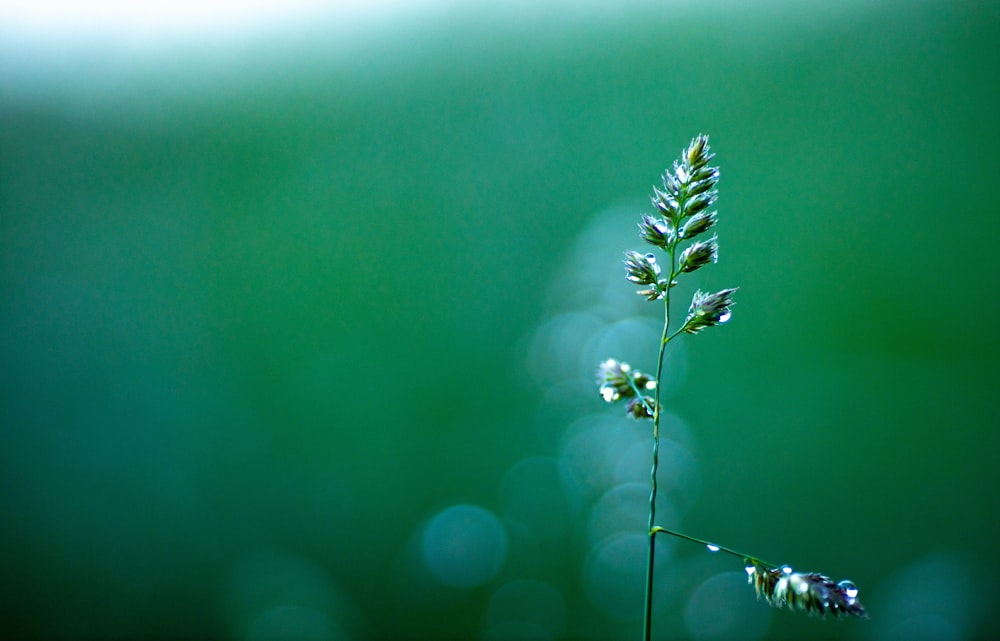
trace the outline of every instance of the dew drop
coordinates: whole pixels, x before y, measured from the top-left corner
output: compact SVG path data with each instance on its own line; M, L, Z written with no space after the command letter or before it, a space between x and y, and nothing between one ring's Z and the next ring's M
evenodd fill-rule
M707 544L706 547L710 552L718 552L721 548L717 545L713 544Z
M749 578L752 578L756 573L756 567L753 563L749 563L745 566L745 570Z
M786 575L791 575L793 572L793 568L789 565L785 565L781 567L781 569L782 573Z
M669 228L665 222L661 220L657 220L659 221L654 222L653 226L658 233L666 235L669 230Z
M652 253L646 253L645 256L646 260L651 263L656 263L656 259L654 254Z
M610 403L620 399L620 395L613 385L609 384L605 384L600 387L600 393L604 401Z
M853 599L857 597L859 592L858 588L852 581L848 580L843 580L837 584L839 589L843 591L848 598Z
M657 384L655 380L650 380L644 385L645 389L650 390L651 390L655 389Z
M718 321L721 325L721 323L726 323L731 318L732 314L730 311L725 311L719 316Z

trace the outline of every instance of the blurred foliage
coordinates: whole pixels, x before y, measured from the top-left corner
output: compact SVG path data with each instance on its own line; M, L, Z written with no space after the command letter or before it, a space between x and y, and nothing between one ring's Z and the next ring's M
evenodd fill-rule
M5 48L0 99L0 463L4 637L247 637L244 620L286 574L327 612L315 638L473 638L481 636L491 594L503 581L541 578L566 600L568 638L639 636L639 627L596 612L580 582L587 548L575 532L540 547L512 532L506 566L492 583L468 590L436 585L419 563L422 528L445 507L468 502L498 513L504 472L524 457L549 456L570 420L539 410L550 373L531 370L526 354L537 329L573 305L580 280L567 271L582 233L602 215L618 217L621 232L589 257L588 269L624 281L620 259L658 174L695 133L709 133L722 171L720 240L723 259L705 279L742 287L726 330L686 339L686 376L669 400L696 438L702 492L683 522L693 533L787 562L841 571L872 595L917 561L951 553L969 560L969 580L1000 569L997 533L996 299L990 296L995 258L1000 90L1000 12L992 2L710 3L598 14L455 9L328 43L316 30L221 50L197 47L124 61L98 52L48 67ZM878 597L864 599L874 621L841 625L773 615L769 638L880 638ZM998 632L969 602L959 639ZM595 389L578 412L601 411ZM661 633L683 632L678 619L664 618ZM979 585L976 599L995 600L997 590ZM575 374L589 385L597 360Z

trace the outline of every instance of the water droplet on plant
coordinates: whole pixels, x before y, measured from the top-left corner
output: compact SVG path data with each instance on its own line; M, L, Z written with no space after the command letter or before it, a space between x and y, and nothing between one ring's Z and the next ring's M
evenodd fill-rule
M661 220L657 220L659 221L654 222L653 226L657 232L664 235L668 233L669 228L665 222Z
M654 380L651 380L647 381L644 387L648 390L652 390L656 388L656 381Z
M783 574L787 575L791 575L793 572L793 568L789 565L785 565L780 568Z
M721 325L721 323L726 323L731 318L732 314L730 311L725 311L719 316L718 321Z
M856 598L859 592L858 588L852 581L848 580L843 580L837 584L839 589L841 589L848 598L852 599Z
M599 390L601 395L605 402L613 402L620 399L620 395L613 385L609 384L603 384Z
M753 563L749 563L745 565L745 570L748 575L748 577L752 577L755 575L756 571L756 567Z
M717 552L721 549L718 545L713 544L707 544L706 547L710 552Z

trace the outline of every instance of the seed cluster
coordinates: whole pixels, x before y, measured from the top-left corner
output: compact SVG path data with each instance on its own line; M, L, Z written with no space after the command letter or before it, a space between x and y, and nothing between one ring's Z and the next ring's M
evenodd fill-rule
M756 560L746 559L746 569L749 583L753 585L758 596L774 607L803 611L820 616L868 618L866 612L858 598L858 589L852 581L845 580L835 583L827 576L816 573L804 573L796 572L789 566L771 568Z

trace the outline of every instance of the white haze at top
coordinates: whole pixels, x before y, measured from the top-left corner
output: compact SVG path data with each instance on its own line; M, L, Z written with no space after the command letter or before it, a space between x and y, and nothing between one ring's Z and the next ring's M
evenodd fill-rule
M19 101L47 105L92 104L122 100L122 88L153 81L182 93L193 93L244 73L256 74L260 67L305 69L313 62L362 66L368 78L379 61L411 59L412 52L434 47L437 35L461 31L515 35L519 41L551 49L624 25L627 34L636 20L709 24L740 39L752 24L751 33L793 27L806 32L829 27L842 19L852 20L875 6L898 1L844 0L831 4L823 0L615 0L499 0L487 3L476 0L142 0L5 0L0 6L0 95ZM781 40L764 36L765 43Z
M140 3L133 0L5 0L0 10L0 56L25 46L60 49L98 43L103 47L141 49L185 42L223 41L254 35L310 32L362 36L366 29L468 15L488 15L523 25L537 19L604 22L628 15L651 15L680 12L742 13L749 8L742 0L621 0L549 0L541 3L531 0L501 0L489 3L472 0L144 0ZM761 0L753 3L751 13L765 19L776 11L815 15L818 10L827 19L831 12L846 13L875 3L863 0L842 0L831 5L821 0Z
M426 19L456 11L511 12L517 18L530 18L532 13L563 14L602 14L628 12L651 3L647 0L622 0L616 3L558 0L540 5L519 0L485 4L468 0L143 0L98 0L87 2L72 0L6 0L0 11L0 33L10 49L10 41L57 47L98 41L107 46L151 46L171 42L218 38L307 29L318 26L335 30L407 21L414 18Z

